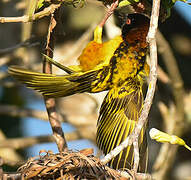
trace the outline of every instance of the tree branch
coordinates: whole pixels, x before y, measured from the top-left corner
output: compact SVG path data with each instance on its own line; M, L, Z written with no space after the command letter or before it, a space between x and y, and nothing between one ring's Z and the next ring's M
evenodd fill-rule
M53 98L48 98L44 97L44 99L46 107L48 113L49 121L51 125L53 133L54 138L55 138L58 149L60 153L67 150L67 145L66 140L64 136L64 133L61 126L61 122L59 120L59 116L57 112L56 113L55 103L55 99ZM51 58L53 58L53 52L55 40L55 28L58 22L59 20L60 22L59 15L59 8L53 13L55 14L51 14L51 17L48 31L46 49L46 55L50 57ZM46 58L44 58L43 68L43 72L46 73L51 74L52 72L52 67L51 63L46 61Z
M21 138L12 138L6 139L1 141L0 146L0 148L5 148L20 149L32 146L36 144L51 142L54 142L54 140L53 136L49 135L44 135L42 136L27 137ZM67 140L67 141L71 141L80 139L79 134L76 132L72 132L70 133L66 133L65 136Z
M60 7L60 4L51 4L50 6L41 11L37 13L36 13L30 17L29 15L25 15L20 17L0 17L0 23L18 22L20 22L24 23L33 21L39 19L43 17L48 16L53 13L56 9Z
M44 111L35 110L27 108L22 108L22 109L14 105L0 105L0 114L3 115L8 115L14 117L20 117L24 118L27 117L31 117L43 120L48 121L48 117L46 112Z

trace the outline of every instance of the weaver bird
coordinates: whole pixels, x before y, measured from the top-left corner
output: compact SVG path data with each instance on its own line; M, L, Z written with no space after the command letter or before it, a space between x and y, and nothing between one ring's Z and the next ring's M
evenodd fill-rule
M44 96L53 98L62 97L84 92L94 93L109 90L101 106L98 122L97 136L96 138L98 146L106 155L108 153L117 146L130 134L131 134L139 118L143 105L143 97L142 88L145 78L148 74L149 70L146 60L146 56L148 49L148 45L146 41L149 25L149 20L146 16L139 14L129 14L125 23L122 27L122 35L104 43L103 44L101 38L102 30L98 26L94 33L94 40L88 44L79 58L80 64L77 71L60 65L61 68L70 74L64 75L58 75L41 73L29 71L15 66L9 68L9 73L29 87L41 92ZM131 169L133 165L133 161L134 157L133 152L133 147L130 146L125 149L109 163L110 166L116 169L126 168ZM147 148L145 132L145 126L141 132L139 139L140 157L140 161L139 172L145 172L147 163ZM53 61L51 62L59 67L59 65Z

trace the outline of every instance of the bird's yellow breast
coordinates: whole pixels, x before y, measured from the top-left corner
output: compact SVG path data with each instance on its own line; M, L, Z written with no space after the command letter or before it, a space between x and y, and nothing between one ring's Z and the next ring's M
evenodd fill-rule
M140 51L139 48L131 46L126 46L122 45L120 50L119 51L118 53L117 51L115 55L112 60L116 62L112 64L114 67L112 81L112 85L115 86L119 86L129 79L129 78L134 79L138 77L139 75L142 71L145 76L146 74L144 73L145 69L145 65L146 67L147 65L145 61L145 57L146 49L144 53L144 51ZM141 80L140 78L139 80Z

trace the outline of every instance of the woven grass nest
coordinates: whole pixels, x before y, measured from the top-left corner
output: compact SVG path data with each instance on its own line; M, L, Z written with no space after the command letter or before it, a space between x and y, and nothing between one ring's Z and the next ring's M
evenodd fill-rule
M32 158L29 159L24 165L20 167L18 171L22 174L22 178L25 179L35 180L38 179L48 180L52 179L61 180L65 179L67 180L90 179L123 179L123 180L127 179L129 180L133 178L126 178L122 177L119 171L112 169L105 165L101 164L100 160L94 156L93 155L93 150L91 149L85 149L78 152L70 151L60 153L56 154L54 154L50 151L46 152L47 151L41 151L39 156Z

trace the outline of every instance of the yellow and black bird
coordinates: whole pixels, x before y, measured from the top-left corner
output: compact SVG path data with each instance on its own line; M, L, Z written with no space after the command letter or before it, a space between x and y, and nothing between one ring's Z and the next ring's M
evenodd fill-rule
M77 71L69 68L62 68L69 74L65 75L58 75L33 72L14 66L9 67L9 73L17 79L25 84L29 87L41 92L44 96L57 98L85 92L94 93L109 90L101 106L100 112L98 120L97 135L96 139L99 148L106 154L108 153L122 142L123 142L128 135L131 134L139 118L143 105L143 95L142 88L145 78L149 72L149 68L146 62L146 55L148 51L148 46L146 39L149 27L149 18L141 14L134 13L136 14L129 14L126 21L122 27L122 35L103 43L102 44L101 36L102 32L98 26L94 33L94 40L89 43L83 51L79 58L80 64ZM122 169L126 168L131 169L133 165L134 154L132 145L123 150L118 156L111 160L112 161L108 164L115 169ZM144 127L141 132L139 139L140 159L139 172L145 172L147 165L147 145L145 131L146 127Z

